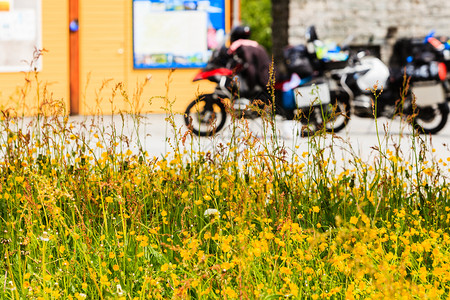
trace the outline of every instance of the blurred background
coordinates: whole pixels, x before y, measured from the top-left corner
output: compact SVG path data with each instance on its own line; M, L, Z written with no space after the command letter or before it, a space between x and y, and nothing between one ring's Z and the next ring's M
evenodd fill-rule
M96 0L0 0L0 108L13 110L26 115L35 114L44 103L58 102L64 106L64 113L77 114L113 114L123 110L159 113L163 112L164 97L173 101L173 111L182 112L188 103L199 93L210 92L214 85L207 82L191 82L195 75L206 63L213 50L226 42L227 36L232 27L240 23L250 25L252 29L252 38L262 44L273 57L277 65L283 65L283 47L305 43L305 31L308 26L315 25L320 39L340 43L351 35L353 47L370 47L385 61L396 39L403 37L423 37L433 30L438 37L450 34L450 2L435 0L387 0L369 1L347 0L207 0L128 0L118 1Z

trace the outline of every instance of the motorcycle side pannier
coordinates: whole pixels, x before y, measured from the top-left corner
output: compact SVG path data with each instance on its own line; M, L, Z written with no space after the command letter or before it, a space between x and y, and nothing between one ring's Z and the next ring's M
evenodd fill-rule
M287 68L290 73L294 73L299 74L300 78L304 78L312 76L314 70L309 57L306 47L303 45L298 45L296 46L291 46L284 49L284 55Z
M389 61L389 67L394 68L403 67L412 61L420 64L438 60L440 59L440 55L434 48L431 44L423 42L423 39L413 38L401 38L396 41L393 47L393 52L391 57Z
M295 89L294 90L295 101L298 108L308 108L311 106L322 105L327 104L331 102L329 86L325 82L319 81L313 81L315 82L310 82Z
M404 73L406 70L406 75L411 77L411 82L424 81L440 81L440 74L439 62L433 61L428 63L416 64L411 63L406 65L404 69Z

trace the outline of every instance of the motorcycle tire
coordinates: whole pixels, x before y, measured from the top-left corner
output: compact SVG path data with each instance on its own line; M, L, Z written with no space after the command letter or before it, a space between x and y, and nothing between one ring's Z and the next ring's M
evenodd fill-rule
M221 130L225 124L227 116L225 106L219 99L215 98L213 94L205 94L192 101L187 107L185 111L184 118L186 126L191 130L194 135L201 136L212 136Z
M331 103L320 106L311 107L309 110L303 111L300 120L303 126L302 133L302 137L309 137L324 129L328 133L337 133L347 126L351 111L349 100L344 98L338 99L333 94L332 97L336 100Z
M420 134L435 134L444 128L448 120L449 108L447 103L443 103L430 106L422 107L418 107L418 112L412 122L413 127Z
M301 109L299 114L296 117L302 126L300 133L302 137L310 137L315 135L315 134L323 129L322 112L322 107L318 106L312 106L309 108Z
M336 100L331 103L324 111L327 112L327 120L325 120L325 128L326 132L332 133L336 133L340 131L346 127L351 114L351 109L350 104L348 99L338 98L332 95Z

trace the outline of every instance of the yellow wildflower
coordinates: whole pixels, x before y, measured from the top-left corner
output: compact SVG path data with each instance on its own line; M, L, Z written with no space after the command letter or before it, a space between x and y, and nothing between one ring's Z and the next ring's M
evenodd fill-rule
M51 280L52 276L48 274L47 274L43 276L44 281L47 281Z
M358 223L358 218L354 216L353 215L350 219L350 223L354 225L356 225L357 221Z

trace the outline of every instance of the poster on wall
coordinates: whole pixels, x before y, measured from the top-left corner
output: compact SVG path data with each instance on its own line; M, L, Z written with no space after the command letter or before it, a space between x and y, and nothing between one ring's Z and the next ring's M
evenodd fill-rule
M35 50L41 49L41 11L40 0L0 0L0 72L14 72L29 71L36 68L41 69L41 60L33 61Z
M189 1L175 0L133 0L133 35L134 69L161 68L192 68L203 67L210 57L212 50L223 44L225 37L225 0L193 0Z

